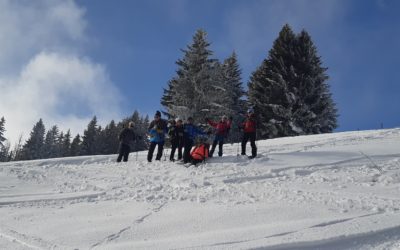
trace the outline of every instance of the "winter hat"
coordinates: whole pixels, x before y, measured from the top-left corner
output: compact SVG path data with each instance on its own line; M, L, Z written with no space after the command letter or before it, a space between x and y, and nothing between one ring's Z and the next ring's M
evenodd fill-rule
M182 119L180 118L176 118L175 121L178 122L182 122Z
M161 117L161 112L160 111L156 111L155 117Z

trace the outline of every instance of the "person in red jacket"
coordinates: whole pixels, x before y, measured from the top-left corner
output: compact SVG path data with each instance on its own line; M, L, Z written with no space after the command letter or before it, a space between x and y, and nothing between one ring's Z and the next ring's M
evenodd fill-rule
M224 115L218 123L206 118L206 120L209 124L210 125L216 129L215 133L215 137L208 157L212 157L215 150L217 144L219 144L219 150L218 155L221 157L223 154L222 146L223 147L224 140L227 136L231 127L231 125L232 119L227 120L227 116Z
M255 115L253 109L249 109L245 120L238 128L243 130L243 136L241 144L242 151L241 149L241 155L246 155L246 145L248 141L249 139L252 150L252 155L248 158L252 158L256 157L257 153L257 148L255 143L256 137L256 129L257 127Z

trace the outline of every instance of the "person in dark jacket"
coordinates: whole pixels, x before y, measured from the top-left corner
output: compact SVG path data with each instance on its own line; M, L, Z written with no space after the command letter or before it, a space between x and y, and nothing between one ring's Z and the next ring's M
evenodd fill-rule
M129 122L128 127L123 129L119 135L120 146L119 147L119 154L117 160L117 162L121 162L121 161L123 157L123 161L126 162L128 161L128 157L131 149L131 145L132 143L136 138L135 139L135 134L133 130L134 124L133 122Z
M238 128L243 130L243 136L241 144L241 155L246 155L246 145L248 141L249 139L250 141L251 148L252 150L252 155L248 158L252 158L256 157L257 153L257 148L255 143L256 137L256 129L257 127L255 115L253 109L248 109L246 118L243 123Z
M178 150L178 160L182 160L182 151L184 144L184 129L182 119L178 118L176 120L172 122L169 128L168 133L171 142L171 146L170 161L175 161L174 156L175 158L175 153L177 148Z
M194 118L190 117L187 119L187 123L184 124L184 144L183 163L187 163L191 161L191 155L190 155L192 147L194 143L195 138L199 135L205 135L207 134L193 124L193 119Z
M224 115L218 123L211 120L207 118L206 119L209 125L215 128L215 135L214 139L209 155L209 157L213 157L213 154L215 150L217 144L219 145L219 149L218 154L221 157L223 154L223 146L224 140L227 136L231 127L231 125L232 119L227 120L227 116Z
M150 144L148 153L147 158L148 162L152 161L154 151L156 146L158 145L158 149L157 154L155 160L161 160L161 159L163 152L163 148L165 140L165 135L168 131L167 130L167 122L163 119L161 119L161 115L160 111L157 111L154 117L154 119L150 124L148 128L148 133L150 137Z

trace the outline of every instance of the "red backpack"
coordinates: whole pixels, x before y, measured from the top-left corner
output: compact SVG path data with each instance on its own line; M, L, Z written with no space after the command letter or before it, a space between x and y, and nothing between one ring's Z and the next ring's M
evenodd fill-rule
M203 143L199 145L194 147L191 153L191 156L193 159L202 161L209 157L209 150L206 144Z

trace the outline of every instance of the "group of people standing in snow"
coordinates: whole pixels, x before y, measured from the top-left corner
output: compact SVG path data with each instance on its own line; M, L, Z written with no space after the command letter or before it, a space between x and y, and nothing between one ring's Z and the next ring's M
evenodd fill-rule
M218 144L218 156L223 156L223 145L233 125L231 119L224 115L221 117L220 121L216 122L210 119L206 118L206 122L214 129L214 137L210 151L209 149L210 145L207 140L207 136L211 135L211 131L204 131L193 123L193 118L189 117L185 123L179 118L168 122L161 118L161 112L157 111L154 117L154 120L150 122L148 129L149 140L150 144L147 156L147 161L152 162L155 149L157 148L155 160L162 160L164 145L166 141L167 134L171 144L170 161L175 161L175 153L178 153L177 160L182 162L195 164L204 161L207 157L212 157ZM256 157L257 153L257 148L255 143L256 137L256 121L254 111L249 109L243 122L238 125L238 129L242 132L241 151L241 155L246 155L246 145L249 140L252 150L250 158ZM127 161L130 150L130 146L135 137L133 130L133 122L130 122L127 128L124 128L119 135L120 144L118 162L122 160Z

